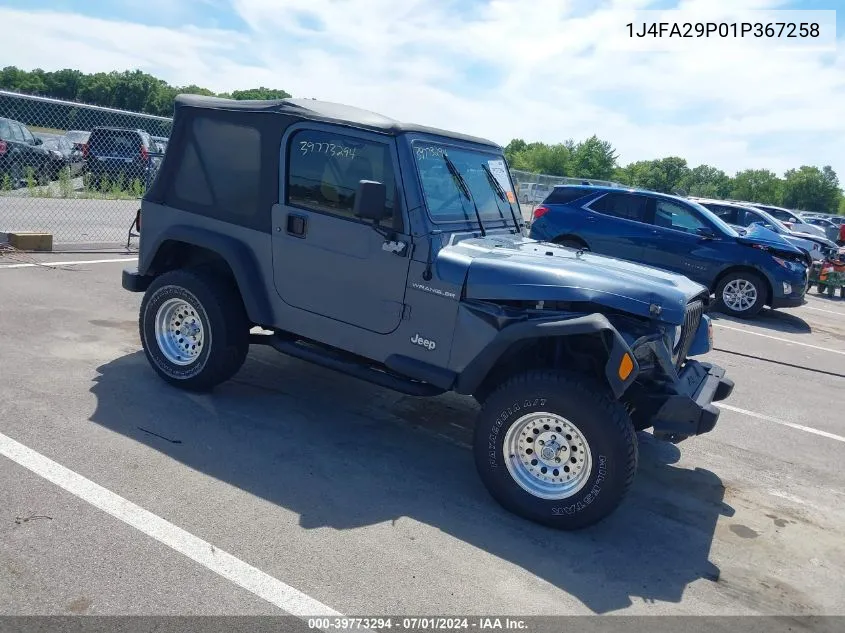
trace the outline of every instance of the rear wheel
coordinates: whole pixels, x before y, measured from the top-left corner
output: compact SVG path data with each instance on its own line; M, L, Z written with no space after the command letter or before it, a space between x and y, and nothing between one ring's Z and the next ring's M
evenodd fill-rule
M724 313L741 318L749 318L758 314L765 305L767 298L767 288L762 278L754 273L743 271L738 271L729 274L722 278L716 288L717 308Z
M142 301L139 319L140 336L145 353L152 367L165 381L184 389L194 391L207 391L235 375L245 360L249 346L249 324L241 298L233 282L225 276L208 271L188 270L175 270L160 276L150 285Z
M580 376L557 371L529 371L511 378L497 388L483 404L475 430L474 455L480 477L490 493L502 506L520 516L555 528L569 530L585 527L606 517L621 503L633 480L637 465L637 440L630 420L623 406L602 387Z

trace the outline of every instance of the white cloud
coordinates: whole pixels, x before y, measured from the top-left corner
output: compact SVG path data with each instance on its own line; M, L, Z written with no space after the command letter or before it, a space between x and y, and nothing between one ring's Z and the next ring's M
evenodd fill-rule
M72 14L0 10L0 23L6 24L6 62L27 68L77 67L87 72L137 67L177 84L195 83L220 91L264 85L283 88L296 95L346 102L399 118L477 134L505 143L513 137L554 142L596 134L617 146L623 162L672 154L686 157L691 164L708 163L730 171L750 167L767 167L779 172L804 163L833 165L845 180L845 55L836 53L735 49L711 45L707 53L693 46L672 52L623 53L610 45L612 33L620 33L630 10L650 8L650 0L612 0L589 12L584 0L474 0L471 6L459 0L357 0L231 0L232 8L248 26L248 31L188 27L171 29L87 18ZM718 18L718 11L780 6L777 0L685 0L683 9Z

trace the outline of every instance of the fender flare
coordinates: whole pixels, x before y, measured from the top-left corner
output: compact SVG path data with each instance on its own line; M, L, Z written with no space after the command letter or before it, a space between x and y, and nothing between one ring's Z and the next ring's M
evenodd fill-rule
M181 242L204 248L217 254L227 263L233 274L250 320L255 323L264 324L273 322L271 305L266 291L267 285L252 251L241 241L231 236L193 226L173 225L156 235L154 243L143 251L148 255L138 264L138 274L149 275L151 266L163 244L169 241Z
M464 369L459 375L455 385L455 391L464 394L472 394L481 384L489 372L512 344L524 340L549 337L560 337L590 334L605 334L610 344L609 352L604 374L608 384L615 397L619 398L635 380L640 369L636 359L628 344L617 330L604 315L596 313L567 319L522 321L508 326L499 331L495 337ZM623 357L627 353L633 364L633 369L625 380L621 379L618 371Z

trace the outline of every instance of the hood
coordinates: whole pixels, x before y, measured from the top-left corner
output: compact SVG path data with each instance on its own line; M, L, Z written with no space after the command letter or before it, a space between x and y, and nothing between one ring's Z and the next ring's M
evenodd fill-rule
M803 255L802 251L779 234L759 224L754 224L748 227L744 227L740 236L736 238L738 242L750 245L760 245L789 254L794 254Z
M824 237L813 234L806 233L799 231L794 230L790 233L796 237L807 240L812 241L821 245L827 248L837 248L836 244L832 241Z
M682 324L687 301L706 292L706 288L684 276L628 261L573 249L519 237L489 237L463 240L440 250L437 257L437 268L439 277L454 279L465 270L465 295L468 299L590 302L652 319L651 306L656 303L661 309L658 319L667 323Z

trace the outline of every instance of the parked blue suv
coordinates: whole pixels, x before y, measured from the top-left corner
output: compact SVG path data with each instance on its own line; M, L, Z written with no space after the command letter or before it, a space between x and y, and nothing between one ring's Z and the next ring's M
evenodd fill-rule
M806 254L764 227L753 227L743 236L700 204L683 198L649 191L602 186L562 185L555 188L534 212L530 230L531 238L617 257L680 273L706 286L715 294L717 307L725 313L744 318L755 316L766 304L773 308L798 306L804 302L810 262Z

